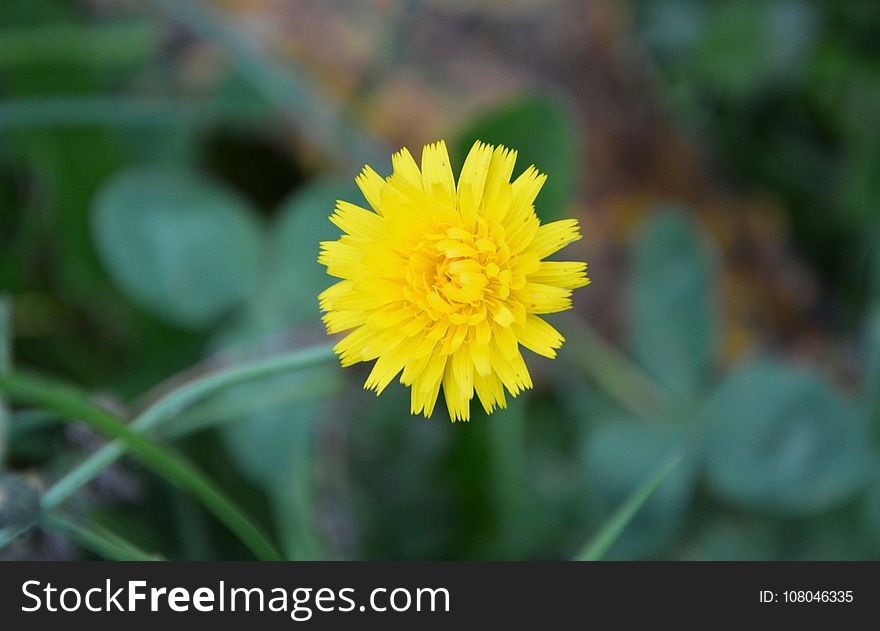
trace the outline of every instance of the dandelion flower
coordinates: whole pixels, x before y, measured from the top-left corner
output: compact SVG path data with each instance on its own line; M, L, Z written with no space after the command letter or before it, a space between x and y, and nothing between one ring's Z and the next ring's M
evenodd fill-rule
M588 284L585 263L542 260L580 238L577 220L569 219L541 225L532 205L546 178L531 166L511 183L516 151L477 142L469 152L456 185L444 141L424 147L420 167L406 148L393 155L393 174L385 180L367 165L356 180L372 210L339 200L330 220L345 233L339 240L322 242L318 260L331 276L343 279L320 294L319 302L328 333L350 331L334 348L344 366L376 360L364 387L381 393L399 373L401 383L411 388L411 412L431 417L441 386L451 421L470 419L470 401L475 393L487 413L506 407L505 388L513 397L533 385L519 346L552 359L565 338L539 316L570 309L572 289Z

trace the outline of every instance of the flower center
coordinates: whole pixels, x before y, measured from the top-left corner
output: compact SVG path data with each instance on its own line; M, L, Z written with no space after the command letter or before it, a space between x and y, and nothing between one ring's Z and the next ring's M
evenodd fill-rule
M510 295L511 274L509 249L504 242L502 227L490 224L479 218L472 231L459 226L441 225L433 232L425 236L411 255L407 275L408 287L405 293L407 299L426 312L434 321L446 317L454 324L476 324L486 318L487 308Z

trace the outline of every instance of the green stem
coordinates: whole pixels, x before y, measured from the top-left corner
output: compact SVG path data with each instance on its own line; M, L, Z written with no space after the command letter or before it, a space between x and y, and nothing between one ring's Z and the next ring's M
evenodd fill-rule
M107 560L124 561L155 561L162 560L161 556L149 553L143 550L114 533L96 524L88 525L76 522L59 514L46 514L40 522L44 527L72 540L84 549L88 550Z
M660 486L667 477L682 460L684 456L680 454L675 454L662 463L655 473L641 486L631 494L587 545L576 559L582 561L594 561L601 560L626 527L649 498Z
M258 360L215 373L185 385L169 393L139 415L129 426L132 432L145 433L155 429L193 404L215 393L237 384L330 361L335 357L330 346L320 346L300 350L289 354ZM49 488L43 496L42 507L47 511L57 507L110 465L125 452L125 446L117 440L103 447L89 457Z
M160 447L136 433L110 414L95 406L76 390L24 374L12 374L0 379L0 388L13 399L29 403L60 414L68 423L78 419L100 433L114 438L129 449L144 464L169 481L193 494L223 523L234 533L261 559L280 559L281 555L244 513L211 481L181 457Z
M673 403L667 392L636 366L625 356L604 340L587 324L574 315L564 314L565 330L569 333L566 337L569 348L560 355L575 364L602 389L623 407L650 423L669 416Z

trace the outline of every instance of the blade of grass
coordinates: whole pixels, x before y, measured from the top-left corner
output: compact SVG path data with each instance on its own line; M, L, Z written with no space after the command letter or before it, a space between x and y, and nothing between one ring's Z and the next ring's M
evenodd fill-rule
M641 486L635 490L619 508L586 546L582 552L578 555L577 560L584 561L594 561L601 560L626 527L650 497L660 486L667 477L683 459L683 455L675 454L662 463L655 473Z
M77 543L80 547L108 560L121 561L156 561L163 560L160 555L149 553L132 544L113 532L97 524L87 524L79 523L59 514L46 514L40 522L47 529L57 533Z
M211 374L181 386L167 394L145 410L129 425L131 431L142 434L154 430L196 402L234 385L289 371L312 366L333 360L335 356L330 346L319 346L300 350L287 354L257 360ZM120 441L115 441L98 450L49 488L43 496L42 506L45 511L54 509L104 470L125 452L125 445Z
M11 399L26 402L60 414L68 421L79 420L100 433L116 439L131 450L134 456L159 475L191 493L241 540L259 559L280 559L281 555L249 517L210 480L181 457L163 448L134 432L113 416L92 404L83 394L71 388L21 373L8 375L0 379L0 387Z

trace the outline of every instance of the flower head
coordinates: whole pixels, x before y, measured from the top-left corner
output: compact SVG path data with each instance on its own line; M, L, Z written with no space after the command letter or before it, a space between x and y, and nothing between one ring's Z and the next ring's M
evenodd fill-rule
M411 412L431 417L441 385L451 420L470 420L470 402L475 392L487 413L506 406L504 388L513 396L533 385L519 345L552 359L565 339L538 315L570 309L572 289L588 284L585 263L541 260L580 238L577 220L569 219L541 225L532 205L546 178L531 166L511 183L516 151L477 142L468 154L456 186L444 141L423 148L420 168L406 148L393 155L393 174L385 180L367 165L356 180L373 211L340 200L330 220L345 233L338 241L322 242L318 261L327 267L328 274L343 279L318 296L328 333L350 331L334 348L343 366L377 360L364 386L379 393L401 372L400 382L411 388Z

